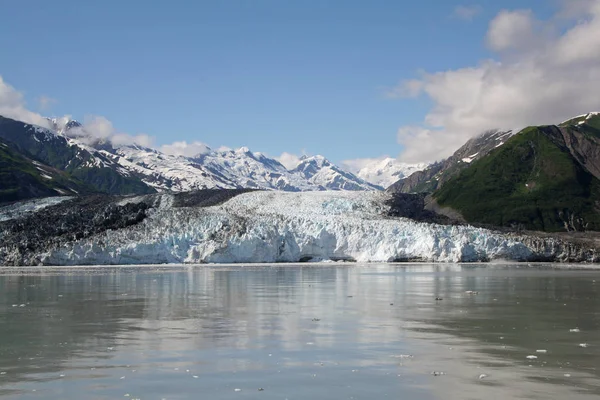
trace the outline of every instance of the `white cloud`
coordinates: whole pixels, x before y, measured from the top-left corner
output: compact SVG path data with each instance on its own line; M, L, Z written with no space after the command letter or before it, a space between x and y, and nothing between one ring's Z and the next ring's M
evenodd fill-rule
M131 135L126 133L118 132L110 121L104 117L100 116L89 116L85 118L82 126L69 130L69 135L77 138L82 142L90 144L100 141L109 141L116 145L121 145L136 144L148 147L152 145L154 139L148 135L144 134ZM51 123L43 116L27 109L23 94L5 82L0 75L0 115L13 119L40 126L52 129ZM47 108L57 101L47 96L39 96L37 100L41 109ZM67 116L58 119L64 123L69 120L71 116Z
M536 33L536 25L539 25L535 19L531 10L522 10L510 11L504 10L499 13L490 23L486 38L487 45L492 50L499 52L522 49L527 50L532 48L539 44L543 45Z
M3 80L2 76L0 76L0 115L5 117L48 128L50 127L50 122L40 115L27 109L25 103L23 94L12 87Z
M600 0L578 2L576 8L567 10L568 5L549 21L536 20L531 11L501 11L490 23L486 38L488 45L497 55L496 60L484 60L474 66L453 70L422 74L419 79L406 81L391 91L413 96L426 95L434 104L420 126L401 127L398 131L398 142L405 147L400 159L406 162L431 161L447 157L468 139L489 129L519 129L529 125L558 123L572 116L592 111L600 111L600 15ZM564 21L565 15L576 15L576 20ZM566 22L571 23L564 29Z
M50 109L53 105L57 103L57 100L48 96L46 96L42 95L37 98L38 106L41 111L46 111Z
M453 11L452 15L453 17L467 21L471 21L478 15L482 12L482 7L478 5L472 5L468 6L462 5L457 5Z
M116 146L125 145L130 145L135 144L146 147L152 147L154 138L146 134L140 134L132 135L127 133L119 132L115 129L111 121L102 116L86 116L81 127L72 128L68 131L68 135L75 138L84 143L91 144L98 142L109 142Z
M363 158L343 160L341 164L345 170L355 174L364 168L370 166L374 165L381 162L386 159L391 157L387 155L374 158Z
M160 151L167 154L189 157L193 157L202 154L206 154L212 150L205 144L199 141L195 141L191 143L187 143L186 141L178 141L171 144L161 146Z
M297 167L300 161L300 156L290 153L286 152L283 152L279 157L273 157L288 169L293 169Z
M155 139L151 136L146 134L140 134L132 135L124 133L118 133L109 138L110 142L117 146L122 145L126 145L135 144L143 147L152 148L154 144Z
M422 81L417 79L410 79L402 82L398 85L386 91L386 97L391 98L398 98L415 97L419 95L422 91L424 85Z

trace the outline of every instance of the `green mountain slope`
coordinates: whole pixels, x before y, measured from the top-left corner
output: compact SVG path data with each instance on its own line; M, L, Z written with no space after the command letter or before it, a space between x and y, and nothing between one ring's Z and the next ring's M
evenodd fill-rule
M596 150L595 121L593 117L590 124L576 120L560 126L544 126L527 128L511 138L502 146L490 152L487 156L475 161L458 175L447 182L432 195L439 204L459 211L467 222L500 226L508 226L547 231L582 230L600 230L600 181L592 172L596 164L594 157L589 158L589 153ZM585 166L586 159L590 165Z
M93 192L91 188L84 184L70 177L63 172L25 157L13 149L4 141L0 140L0 204L20 200L38 197L47 197L51 196L85 194Z
M455 176L463 170L469 167L470 163L486 156L489 152L502 145L512 135L512 131L489 130L467 141L465 144L455 151L453 155L446 159L431 165L422 171L418 171L392 184L386 191L389 193L432 193L450 179Z
M45 164L65 172L70 176L93 187L95 191L110 194L140 194L155 193L156 191L136 177L118 172L120 167L111 160L98 153L81 146L73 145L64 137L43 128L33 126L25 123L0 116L0 139L4 139L16 151L26 157L40 161Z

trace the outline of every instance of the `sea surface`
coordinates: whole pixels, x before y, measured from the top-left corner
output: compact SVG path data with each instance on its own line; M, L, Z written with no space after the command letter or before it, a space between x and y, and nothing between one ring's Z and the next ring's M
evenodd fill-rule
M333 264L309 265L115 267L0 269L0 399L309 399L600 399L600 269L583 269L560 265L442 265L420 264Z

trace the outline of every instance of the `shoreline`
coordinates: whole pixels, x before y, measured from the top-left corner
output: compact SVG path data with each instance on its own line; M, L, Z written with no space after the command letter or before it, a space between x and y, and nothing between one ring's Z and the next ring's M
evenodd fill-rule
M82 265L22 266L0 266L0 275L20 275L83 271L91 272L98 271L131 269L137 272L183 271L193 269L204 269L214 271L265 268L306 268L351 267L373 267L373 268L394 266L399 267L431 267L438 268L442 267L447 270L469 268L475 269L484 268L491 269L508 268L518 270L575 271L600 271L600 263L571 263L531 262L492 261L488 262L464 262L454 263L432 262L369 262L328 262L280 263L218 263L184 264L180 263L166 264L116 264L94 265Z

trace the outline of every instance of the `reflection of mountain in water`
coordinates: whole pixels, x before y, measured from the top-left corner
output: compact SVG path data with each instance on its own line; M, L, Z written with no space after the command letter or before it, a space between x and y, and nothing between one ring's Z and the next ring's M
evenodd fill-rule
M379 370L385 376L428 376L432 370L443 370L454 376L451 380L438 379L446 392L464 393L482 371L492 375L485 383L505 389L515 387L527 391L536 379L551 379L549 383L567 383L561 390L567 392L575 385L597 394L599 377L594 369L600 356L597 349L600 301L595 272L518 270L495 267L458 267L449 265L357 266L305 266L300 267L276 266L139 269L135 268L48 270L44 274L0 275L0 371L8 372L0 382L0 394L17 393L24 385L56 380L65 371L81 380L106 379L111 382L138 369L150 370L147 382L157 383L172 371L192 369L207 380L237 372L267 374L287 368L290 375L277 378L284 382L301 374L343 373L364 368L364 375L335 377L346 383L351 378L367 388L376 384ZM524 359L538 349L549 350L535 362ZM499 378L520 375L520 384ZM575 375L567 382L561 378L565 369ZM579 327L581 334L569 334L568 329ZM578 348L580 342L591 343L590 349ZM414 359L400 359L401 354L414 354ZM466 295L467 290L479 291L478 295ZM408 382L396 381L404 390ZM545 391L549 382L539 382Z

